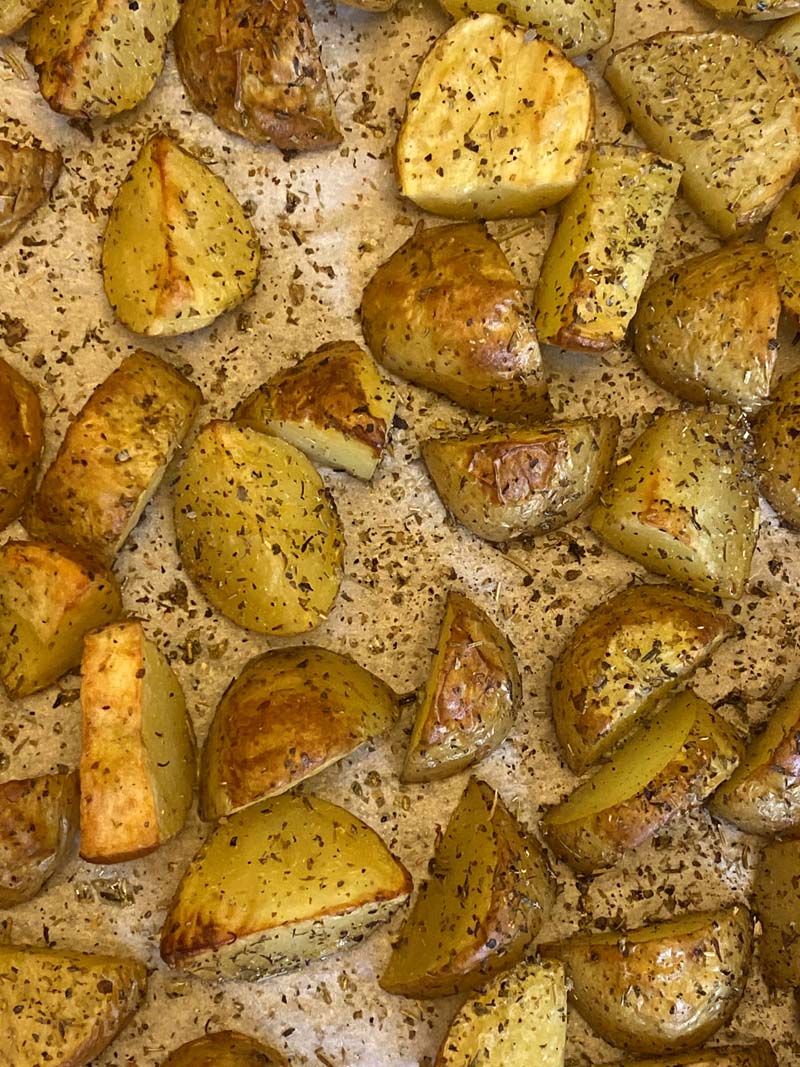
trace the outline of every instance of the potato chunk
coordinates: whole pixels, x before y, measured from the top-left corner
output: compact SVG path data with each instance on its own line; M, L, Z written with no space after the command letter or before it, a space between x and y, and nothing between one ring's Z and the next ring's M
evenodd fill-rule
M767 1041L760 1041L754 1044L717 1046L671 1055L665 1059L661 1057L619 1061L602 1065L602 1067L779 1067L775 1054Z
M280 1052L251 1037L235 1031L227 1030L210 1033L182 1045L171 1053L163 1062L161 1067L289 1067L288 1062Z
M685 166L681 190L699 215L720 235L727 237L749 228L768 215L800 167L800 84L786 60L772 49L734 33L665 32L630 45L613 54L604 76L649 148Z
M775 209L769 221L765 237L766 246L772 254L777 268L781 302L795 317L800 317L800 186L795 186L786 192ZM800 26L797 32L800 38Z
M702 5L708 8L721 18L737 18L749 21L758 21L782 19L798 11L800 7L800 0L698 0Z
M565 58L560 50L497 15L487 14L460 20L440 37L424 60L413 86L394 153L400 192L431 213L462 219L494 219L531 214L562 201L580 179L590 151L595 115L593 91L585 74Z
M756 873L754 899L754 908L762 926L762 935L759 942L759 957L768 985L780 988L800 988L800 838L772 841L765 847Z
M46 0L4 0L3 6L0 12L0 36L10 35L19 29L38 11L44 6Z
M762 493L783 519L794 527L800 528L800 458L797 451L797 441L800 436L800 370L796 370L781 379L774 391L771 402L760 411L752 424L757 460L759 482Z
M779 21L774 22L763 39L764 44L779 51L785 56L796 75L800 78L800 13L785 18L781 17Z
M26 220L41 206L46 202L59 177L62 167L62 158L60 152L47 150L33 146L22 146L0 139L0 248L9 241Z
M612 38L616 5L615 0L581 0L577 3L567 0L485 0L441 0L443 8L455 18L464 18L473 14L490 13L502 15L517 24L535 29L539 37L557 46L569 57L597 51Z
M38 473L44 437L41 405L37 391L27 380L5 361L0 358L0 529L19 517L33 492Z

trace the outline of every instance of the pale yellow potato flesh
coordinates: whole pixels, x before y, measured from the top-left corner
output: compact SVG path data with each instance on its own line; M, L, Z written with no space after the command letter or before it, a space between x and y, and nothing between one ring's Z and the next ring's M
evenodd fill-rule
M44 6L46 0L4 0L3 8L0 12L0 36L5 36L13 33L20 28L39 10Z
M752 423L752 430L757 462L758 479L761 492L784 521L796 528L800 528L800 458L797 447L797 440L800 435L800 370L796 370L782 377L773 391L770 403L762 408Z
M44 441L42 409L37 391L27 380L5 361L0 358L0 530L19 516L34 491Z
M773 23L763 40L764 44L782 53L787 59L796 75L800 76L800 14L794 14Z
M161 1067L289 1067L288 1062L280 1052L247 1035L231 1030L208 1033L177 1048L162 1062Z
M786 192L777 205L769 221L764 240L766 246L773 255L777 268L781 303L795 316L800 316L800 186L794 186ZM800 25L798 25L798 45L800 48Z
M698 0L701 4L711 10L720 18L725 19L736 18L749 21L781 20L792 15L800 9L800 0Z
M719 1046L663 1057L618 1061L602 1065L602 1067L779 1067L777 1058L768 1042L763 1040L753 1044L731 1045Z
M778 988L800 988L800 837L771 841L765 847L756 872L754 887L753 906L762 927L758 950L762 970L769 985Z
M456 19L468 17L474 14L491 13L501 15L517 24L533 28L541 38L557 46L569 57L595 52L610 40L613 35L616 5L615 0L580 0L579 4L564 0L440 0L444 9Z

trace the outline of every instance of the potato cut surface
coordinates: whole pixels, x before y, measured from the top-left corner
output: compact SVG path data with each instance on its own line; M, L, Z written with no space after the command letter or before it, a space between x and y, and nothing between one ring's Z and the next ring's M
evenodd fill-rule
M288 1062L282 1054L259 1041L244 1034L230 1030L210 1033L186 1043L173 1051L160 1067L289 1067Z
M580 55L597 50L610 40L614 28L615 0L581 0L577 3L565 0L472 0L441 0L443 8L455 18L463 18L478 13L492 13L501 15L517 24L534 28L539 36L557 46L569 57Z
M0 530L19 516L34 491L44 440L42 408L37 391L28 381L4 360L0 360Z
M782 377L772 394L772 401L759 412L752 425L757 461L758 478L761 492L784 520L794 527L800 527L800 461L796 444L800 431L800 371L796 370Z

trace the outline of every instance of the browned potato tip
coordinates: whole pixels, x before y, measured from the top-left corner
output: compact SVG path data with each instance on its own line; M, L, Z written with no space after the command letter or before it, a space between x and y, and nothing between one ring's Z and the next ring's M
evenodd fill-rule
M0 12L0 36L10 35L23 27L32 16L44 6L47 0L4 0L3 6Z
M775 1054L768 1042L762 1040L754 1044L731 1045L719 1046L661 1057L619 1061L602 1065L605 1067L779 1067Z
M793 527L800 528L800 457L797 450L797 441L800 436L800 369L781 378L774 391L770 403L762 409L752 423L756 455L759 484L762 493L782 518Z
M47 150L33 146L22 146L0 139L0 247L9 241L28 217L46 202L59 177L62 167L62 158L60 152Z
M27 380L5 361L0 358L0 529L19 517L34 491L44 441L42 411L37 391Z
M171 1053L163 1062L161 1067L289 1067L288 1062L280 1052L251 1037L235 1031L228 1030L210 1033L182 1045Z
M502 15L517 24L535 29L538 36L560 48L569 57L596 51L609 41L613 35L616 4L614 0L511 0L441 0L442 5L455 19L482 13L494 13Z

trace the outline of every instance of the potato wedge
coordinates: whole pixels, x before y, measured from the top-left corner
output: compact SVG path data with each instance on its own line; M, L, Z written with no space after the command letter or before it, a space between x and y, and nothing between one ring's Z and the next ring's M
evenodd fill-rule
M461 593L449 591L439 634L437 650L416 716L401 777L405 782L423 782L447 777L477 762L500 745L511 729L521 701L521 682L511 642L482 609Z
M304 0L279 0L267 3L262 0L230 0L222 6L217 0L184 0L174 36L176 60L181 78L194 108L209 114L218 125L256 144L272 143L283 150L335 147L344 137L336 118L333 98Z
M367 343L375 359L393 373L438 392L461 405L499 418L541 414L549 409L539 347L526 312L522 291L503 251L482 224L451 225L419 230L379 267L364 291L361 307L362 326Z
M485 431L467 436L424 440L421 445L422 456L438 492L447 509L472 532L488 541L499 542L522 536L533 536L559 528L579 515L595 499L612 463L619 429L619 420L611 415Z
M112 572L77 550L67 546L35 542L9 541L0 548L0 676L11 698L23 697L46 687L80 663L84 637L90 630L113 621L122 614L122 600L119 586Z
M800 989L800 838L771 841L764 849L755 877L753 906L762 927L758 950L762 970L769 985L773 987Z
M579 775L608 754L659 701L704 662L721 643L739 632L739 628L729 615L703 598L671 586L635 583L597 606L578 627L554 664L550 685L551 706L555 728L567 765Z
M13 1067L81 1067L100 1054L114 1039L137 1010L146 988L147 970L144 964L134 959L39 948L13 944L1 944L0 952L0 1031L4 1039L3 1051L12 1057L5 1062Z
M0 139L0 248L9 241L27 219L47 201L57 181L62 169L62 158L60 152L46 150L36 146L22 146Z
M583 177L561 206L556 231L543 261L534 298L534 321L539 339L568 350L595 352L614 348L623 341L649 273L662 231L676 197L683 167L653 153L624 145L600 145L594 149Z
M471 778L436 849L430 878L421 888L379 983L389 993L419 998L437 997L474 990L492 976L523 960L553 905L556 885L538 841L511 815L499 795L485 783Z
M163 1062L161 1067L289 1067L288 1062L280 1052L251 1037L235 1031L225 1030L206 1034L175 1049Z
M703 1043L731 1019L744 993L753 947L753 920L748 910L738 905L715 911L688 913L674 919L649 923L627 932L579 933L563 941L539 946L540 955L563 961L571 985L570 1000L598 1036L610 1044L634 1052L660 1054L692 1048Z
M699 805L734 772L744 749L733 728L715 714L710 705L689 691L678 694L650 721L639 726L612 757L564 801L548 810L541 824L547 846L579 874L590 874L614 866L628 850L634 849L692 808Z
M294 787L388 730L398 718L397 696L389 686L347 656L312 645L271 650L251 660L223 694L211 725L202 754L200 808L203 819L212 820Z
M443 8L456 19L476 14L489 13L501 15L517 24L535 29L539 37L557 46L569 57L597 51L612 38L616 4L615 0L583 0L579 3L572 3L568 0L462 0L441 0Z
M711 228L725 238L748 229L768 215L800 167L800 84L786 59L768 47L736 34L717 32L664 32L616 51L605 69L605 78L646 144L653 150L685 166L681 187L686 199Z
M591 519L591 528L611 546L652 571L702 592L733 598L740 596L748 579L759 526L758 499L745 463L747 432L740 420L724 413L675 410L660 415L633 443L626 458L612 473Z
M705 404L714 401L750 409L759 407L769 396L771 379L778 352L777 332L780 313L778 274L774 259L764 247L755 243L732 244L713 252L693 257L647 286L633 322L634 351L645 370L660 386L694 403Z
M800 434L800 370L796 370L780 379L773 393L771 403L763 407L751 424L757 460L758 481L762 493L785 522L800 529L800 462L798 458L796 442Z
M3 782L0 786L0 907L8 908L31 899L37 895L51 876L61 867L66 859L78 830L78 775L71 772Z
M37 391L27 380L5 361L0 358L0 529L19 517L34 490L44 441L42 409Z
M773 255L777 270L781 303L796 317L800 317L800 253L797 249L800 245L800 186L795 186L787 191L777 205L769 221L764 241L767 248ZM800 23L798 29L798 43L800 47Z
M717 1046L663 1057L619 1061L603 1065L603 1067L779 1067L775 1054L767 1041L759 1041L754 1044Z
M567 995L563 965L552 961L534 962L526 959L510 971L495 977L482 991L471 996L455 1015L437 1055L434 1067L472 1067L478 1063L485 1067L563 1067L566 1041Z
M71 543L109 566L126 541L161 482L169 464L190 429L202 398L200 390L177 370L157 356L140 350L127 358L92 394L69 426L56 457L45 474L31 508L24 521L31 535Z
M157 647L146 638L142 624L134 619L110 625L86 636L81 667L82 744L80 764L81 857L93 863L116 863L145 855L181 831L192 803L197 775L195 736L180 682Z
M119 320L133 332L151 336L183 334L203 328L250 295L256 285L261 256L257 234L239 202L216 174L165 136L159 134L145 144L113 201L101 254L105 293Z
M320 624L334 603L342 579L343 535L335 506L314 467L299 450L279 439L230 423L214 420L201 430L189 451L175 490L175 524L178 547L186 570L213 606L238 624L261 633L288 635L303 633Z
M400 192L426 211L455 219L493 219L529 215L560 202L576 184L585 168L593 136L595 112L593 91L587 76L555 47L497 15L485 14L460 20L437 40L421 66L411 92L395 149L395 163Z
M775 49L784 55L797 76L800 77L800 13L785 18L781 17L779 21L774 22L763 39L764 44Z
M327 343L269 380L238 405L234 415L235 420L262 432L274 434L303 451L315 462L347 472L368 481L372 478L388 441L397 403L395 387L382 375L369 355L353 341Z
M219 976L250 980L290 970L360 941L409 897L412 886L409 874L375 832L348 811L312 795L285 794L232 815L214 829L184 875L173 898L161 934L161 955L167 964L207 977Z
M22 28L32 16L44 6L46 0L4 0L3 7L0 13L0 36L7 36Z
M800 10L800 0L698 0L702 5L708 8L721 18L737 18L749 21L760 21L782 19Z

